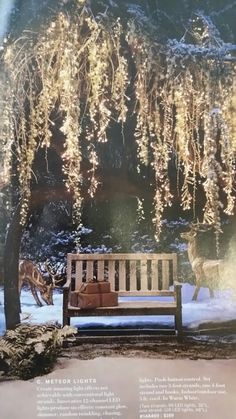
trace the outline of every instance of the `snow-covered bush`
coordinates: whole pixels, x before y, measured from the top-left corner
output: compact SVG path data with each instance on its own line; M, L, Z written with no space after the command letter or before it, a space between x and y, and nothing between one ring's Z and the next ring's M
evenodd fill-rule
M36 376L50 372L57 358L64 339L67 337L75 334L77 329L67 326L63 328L55 324L38 325L21 324L14 330L7 331L4 336L0 338L0 371L4 371L5 374L26 380Z

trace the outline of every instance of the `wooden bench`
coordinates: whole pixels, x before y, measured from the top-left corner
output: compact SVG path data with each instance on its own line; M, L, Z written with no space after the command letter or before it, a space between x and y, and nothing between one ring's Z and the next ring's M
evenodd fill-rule
M182 340L182 314L181 291L181 284L176 283L177 277L177 256L175 253L165 254L133 253L135 254L68 254L67 259L67 281L63 288L63 325L70 325L70 317L93 316L118 316L173 315L174 317L175 330L178 340ZM91 279L100 281L103 280L109 280L112 291L117 291L119 296L143 296L173 297L167 300L162 298L152 301L145 299L138 301L120 301L117 307L101 307L94 309L81 309L70 305L70 291L79 290L82 283ZM173 290L168 289L173 285Z

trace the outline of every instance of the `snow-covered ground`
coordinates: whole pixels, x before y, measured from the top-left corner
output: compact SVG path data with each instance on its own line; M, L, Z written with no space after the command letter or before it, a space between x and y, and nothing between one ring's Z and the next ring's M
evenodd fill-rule
M185 327L191 328L195 328L200 324L207 322L222 322L236 319L236 299L231 291L221 291L215 292L215 298L209 299L209 290L205 288L201 288L197 301L191 301L194 290L193 286L189 284L183 284L182 290L183 310L183 323ZM22 321L31 322L35 324L47 322L62 322L62 294L57 292L54 295L54 306L49 306L37 307L31 294L28 290L23 289L21 295ZM173 323L173 316L144 316L136 317L126 316L124 317L104 317L72 318L71 324L79 327L84 326L112 326L116 327L121 326L134 326L141 325L151 326L155 323L165 326L171 326ZM5 326L3 300L3 289L0 287L0 335L4 332Z

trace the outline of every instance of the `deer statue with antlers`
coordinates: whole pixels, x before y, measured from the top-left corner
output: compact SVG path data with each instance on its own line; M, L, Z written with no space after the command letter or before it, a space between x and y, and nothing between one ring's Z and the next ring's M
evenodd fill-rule
M29 285L33 296L38 306L42 306L42 302L40 300L38 295L37 290L39 290L42 300L48 305L53 305L53 290L56 286L57 281L55 280L56 274L51 271L49 265L45 264L46 269L49 273L52 278L52 283L48 284L46 282L37 266L31 261L26 260L22 260L19 264L19 292L20 294L23 284L25 283Z
M193 295L192 300L197 300L198 294L201 286L205 286L209 288L210 296L212 298L214 297L214 293L213 289L215 283L222 279L223 279L224 273L226 269L226 264L223 259L215 260L199 256L197 248L197 236L198 232L206 232L209 227L203 225L203 229L200 229L200 224L191 224L190 231L186 232L180 234L183 239L187 241L188 245L187 251L190 264L195 275L196 283L196 287Z

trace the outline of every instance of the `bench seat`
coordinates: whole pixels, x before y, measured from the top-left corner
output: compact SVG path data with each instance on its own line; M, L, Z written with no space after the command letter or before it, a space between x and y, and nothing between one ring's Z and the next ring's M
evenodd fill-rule
M119 302L119 305L114 307L100 307L93 309L79 309L78 307L68 306L68 312L72 317L89 316L111 316L134 315L175 315L177 307L177 304L174 302L145 302L145 306L142 302L134 301L136 302Z

